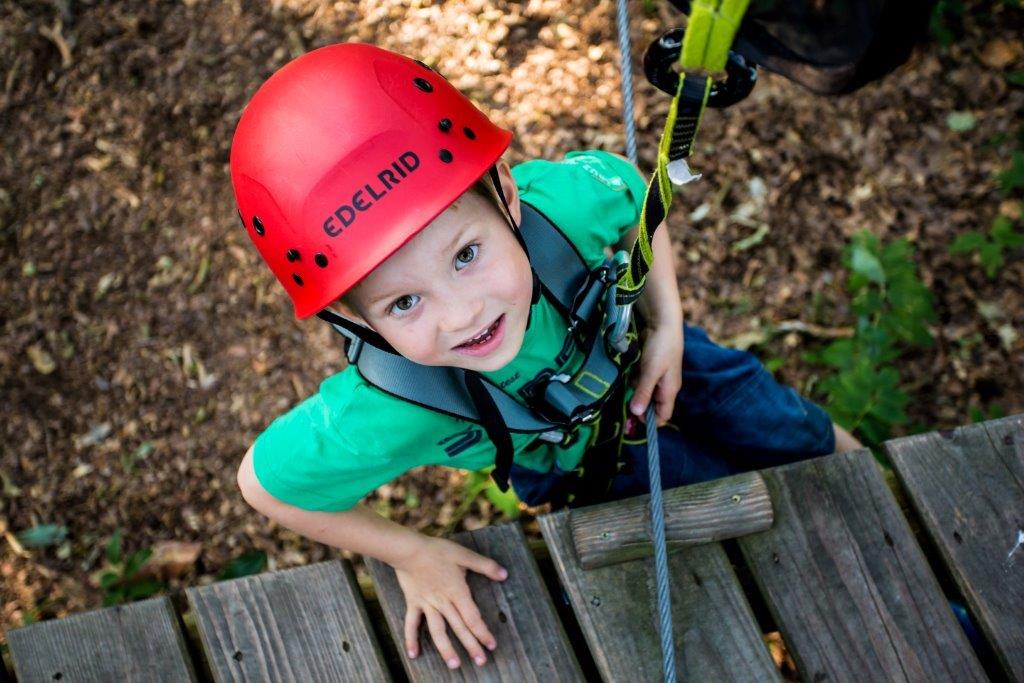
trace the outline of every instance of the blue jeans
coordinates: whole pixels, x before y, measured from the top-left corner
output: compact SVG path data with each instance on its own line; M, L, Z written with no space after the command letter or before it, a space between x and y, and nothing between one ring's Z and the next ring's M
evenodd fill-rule
M658 429L662 485L665 489L833 453L835 442L831 419L822 408L797 393L793 388L778 384L753 354L716 345L701 328L685 323L682 388L677 397L671 423ZM510 481L520 499L532 506L551 501L554 507L563 506L574 476L556 467L544 474L513 463ZM613 480L606 499L613 500L649 492L645 438L627 440L624 447L626 465Z

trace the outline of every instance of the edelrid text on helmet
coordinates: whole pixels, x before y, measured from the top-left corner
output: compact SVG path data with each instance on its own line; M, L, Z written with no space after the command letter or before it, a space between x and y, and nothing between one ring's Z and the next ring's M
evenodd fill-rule
M512 133L498 127L439 74L419 62L371 45L348 43L321 48L296 59L275 73L259 88L244 111L234 134L230 160L232 183L242 221L255 246L291 298L298 318L306 318L329 306L433 220L482 177L508 147Z
M400 155L389 167L378 172L374 180L365 184L351 196L350 203L342 204L334 210L333 214L324 220L323 228L329 237L336 237L356 220L357 212L370 211L374 202L380 200L395 186L410 174L420 167L420 159L413 151L407 151Z

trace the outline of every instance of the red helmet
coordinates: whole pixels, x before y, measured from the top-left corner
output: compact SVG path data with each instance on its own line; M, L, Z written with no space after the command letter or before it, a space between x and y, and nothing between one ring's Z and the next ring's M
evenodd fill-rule
M230 155L231 176L240 216L256 247L292 299L297 319L309 317L335 301L445 210L497 161L511 141L512 134L494 124L448 81L422 63L371 45L351 43L322 47L287 64L263 84L246 107L236 129Z

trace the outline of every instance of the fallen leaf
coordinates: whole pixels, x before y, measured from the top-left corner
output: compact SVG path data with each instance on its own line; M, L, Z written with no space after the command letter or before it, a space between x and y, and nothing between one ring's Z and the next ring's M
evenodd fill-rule
M18 533L16 537L19 542L23 547L32 548L36 548L59 544L65 540L67 536L67 527L49 524L47 525L39 525Z
M979 59L987 66L994 69L1003 69L1013 63L1024 54L1024 45L1018 40L1009 40L1000 38L996 38L988 42L983 49Z
M159 541L152 548L152 554L140 568L138 573L140 577L153 578L164 580L180 577L190 572L202 551L202 544L198 542L166 541Z
M39 344L33 344L27 348L27 352L33 365L38 372L45 375L52 373L56 369L56 365L51 355Z
M78 449L94 446L105 440L111 433L112 427L110 422L104 422L94 426L85 434L74 438L75 444Z
M963 112L952 112L947 115L946 119L946 123L949 128L955 132L966 132L976 128L977 120L973 113L968 111Z

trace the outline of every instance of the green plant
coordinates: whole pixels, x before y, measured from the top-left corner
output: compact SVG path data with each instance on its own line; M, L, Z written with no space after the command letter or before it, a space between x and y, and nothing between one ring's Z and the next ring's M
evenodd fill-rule
M857 318L854 337L833 342L821 350L804 354L804 360L831 368L834 372L821 379L816 385L833 420L850 431L855 431L870 446L876 446L890 436L894 426L908 424L909 419L904 410L909 397L900 388L900 375L895 363L907 349L932 345L933 340L926 324L935 319L931 293L918 277L910 243L904 238L882 246L878 237L863 231L854 236L844 255L844 263L850 270L846 288L851 296L851 307Z
M474 501L481 495L485 496L506 518L514 520L520 516L519 500L511 486L503 493L490 476L493 466L472 472L467 476L463 489L463 496L451 519L444 530L443 535L449 534L468 511Z
M956 37L962 33L962 22L965 10L962 0L939 0L934 7L931 14L929 24L929 31L932 37L943 47L947 47L953 43Z
M991 420L998 419L1006 416L1005 410L997 404L990 405L987 415L981 408L972 405L969 409L969 415L972 423L976 423Z
M99 571L99 584L104 593L104 606L110 606L150 596L166 588L166 583L157 580L139 576L139 570L152 554L151 549L142 549L124 557L122 551L122 529L117 529L111 537L106 548L107 565Z
M1001 215L994 220L987 236L977 231L970 231L959 235L949 248L949 252L954 255L976 251L987 276L991 279L995 277L1004 262L1004 250L1024 246L1024 234L1015 230L1012 219Z
M251 551L231 560L220 573L217 578L220 580L228 580L260 573L267 566L267 557L265 552L261 551Z

